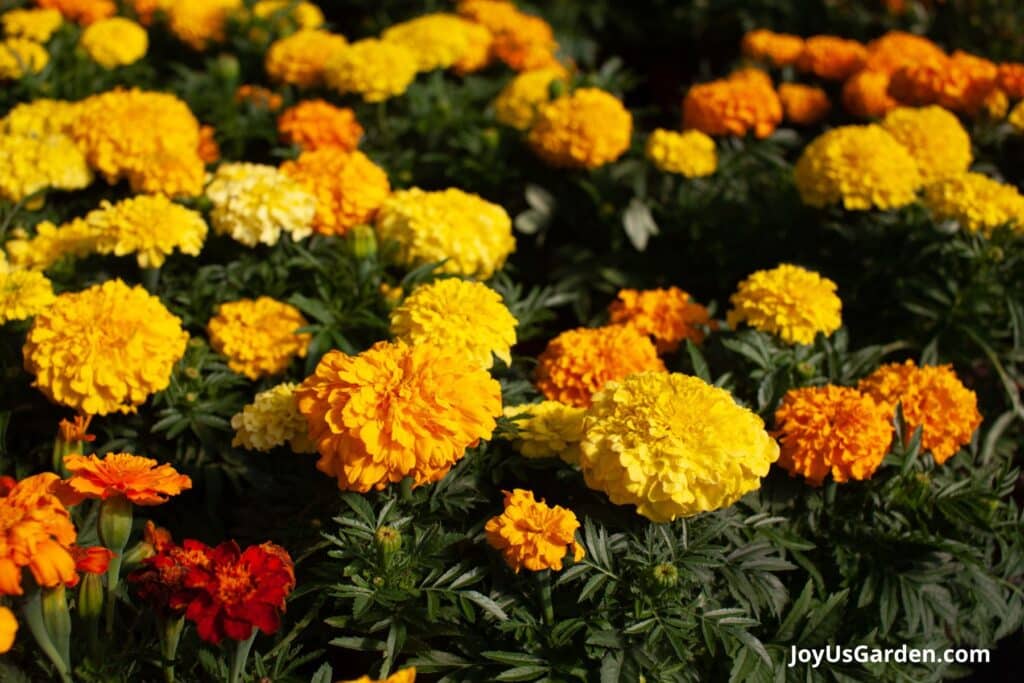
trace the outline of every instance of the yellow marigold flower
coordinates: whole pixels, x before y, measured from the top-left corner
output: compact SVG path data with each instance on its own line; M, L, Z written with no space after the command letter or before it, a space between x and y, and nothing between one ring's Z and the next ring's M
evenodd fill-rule
M416 672L415 668L408 668L391 675L387 679L374 680L369 678L369 676L363 676L359 678L348 681L343 681L339 683L415 683Z
M174 0L165 8L168 15L169 26L173 34L196 50L204 50L210 43L223 41L225 37L224 32L229 15L243 7L242 0Z
M1007 120L1017 133L1021 133L1024 132L1024 101L1014 106L1009 115Z
M836 36L820 35L808 38L804 44L804 49L796 62L797 68L827 80L843 81L863 67L867 57L867 51L864 45L856 41L844 39Z
M54 473L43 473L19 481L0 498L0 538L4 539L0 546L0 595L23 595L22 580L23 568L30 569L37 585L54 588L61 584L74 583L76 579L75 564L69 549L76 541L77 535L69 513L57 494L60 480Z
M916 162L923 182L927 184L947 176L963 174L972 163L971 139L955 115L940 107L929 106L922 108L901 107L888 112L881 124L894 138L908 150Z
M77 108L75 103L65 101L48 99L39 99L15 105L0 122L0 133L19 136L42 137L55 134L67 134L72 122L77 115Z
M50 400L87 414L104 415L115 412L131 413L152 394L168 386L172 369L184 353L189 335L181 328L181 320L170 313L159 300L140 287L130 287L120 280L112 280L75 293L60 294L52 305L35 317L23 349L25 369L36 376L35 384Z
M1003 63L998 65L997 78L997 85L1010 99L1017 100L1024 98L1024 63Z
M890 74L883 71L874 71L865 69L858 72L848 79L844 84L842 92L842 98L844 106L850 114L862 118L880 118L900 104L888 94L891 78Z
M53 302L55 298L50 281L41 273L36 271L9 268L1 257L0 259L0 326L9 321L28 319L38 314Z
M731 394L700 379L676 373L641 372L610 383L596 395L584 419L584 436L581 446L581 469L588 487L605 492L616 505L634 504L639 514L655 522L665 522L729 506L750 491L756 490L779 454L779 446L767 433L760 417L735 403Z
M35 0L35 4L41 8L56 9L67 19L83 25L87 25L114 15L117 10L116 4L111 0Z
M665 371L665 367L650 339L629 325L612 325L598 328L579 328L563 332L550 341L538 358L535 378L537 387L547 398L573 406L586 407L591 404L592 396L610 381L622 379L631 374L646 371Z
M63 462L70 475L65 484L74 492L85 498L103 500L110 498L123 497L135 505L150 506L162 504L193 486L189 476L180 474L169 464L159 464L156 460L127 453L109 453L102 458L92 455L72 454L65 456Z
M820 88L800 84L784 83L778 87L778 94L783 110L785 119L798 125L813 125L824 119L831 109L831 103L826 92Z
M855 388L831 386L793 389L787 392L775 413L776 435L782 445L778 463L793 476L800 475L816 486L821 485L825 477L831 474L834 481L841 483L849 481L870 479L880 465L892 442L893 429L891 409Z
M417 188L394 192L382 205L376 221L378 236L383 241L391 240L398 244L397 259L402 266L411 267L443 261L437 271L486 280L503 265L507 257L515 248L511 219L501 206L486 201L478 196L453 188L441 191L427 192Z
M696 85L689 89L683 101L683 129L697 129L711 136L743 136L750 132L760 139L771 134L782 120L782 110L781 103L774 89L760 79L742 73L737 76Z
M355 42L332 55L324 67L325 78L327 85L341 94L352 93L360 95L365 102L379 102L404 93L415 78L417 71L417 59L415 51L401 44L369 38Z
M782 264L773 269L756 271L739 284L730 301L732 308L727 314L727 322L733 329L743 322L758 330L775 335L788 344L811 344L818 332L828 337L840 327L842 302L836 294L836 283L814 272L791 264Z
M0 198L16 202L45 189L75 190L84 188L92 184L93 176L82 153L71 139L61 134L52 134L40 136L24 135L0 135Z
M468 362L485 369L493 366L493 356L497 356L507 365L511 363L511 347L515 344L517 322L503 302L499 294L482 283L453 278L435 281L417 288L390 314L391 332L395 338L411 344L430 342L460 352Z
M262 19L285 18L298 29L316 29L323 25L325 20L323 13L318 6L311 2L303 1L297 3L292 0L258 0L252 7L253 15Z
M654 338L658 352L662 353L675 351L683 340L688 339L700 344L704 338L704 333L700 326L708 326L712 324L707 308L693 301L688 293L676 287L664 289L639 290L625 289L619 291L616 299L608 306L611 323L630 325L643 335L648 335Z
M418 70L423 72L453 67L480 43L479 32L483 31L486 36L483 41L485 45L489 43L490 33L482 26L453 14L443 13L431 13L392 25L381 34L382 40L409 48L414 53Z
M236 432L231 446L240 446L246 449L266 452L286 444L296 453L312 453L316 450L308 436L306 420L299 411L295 394L298 385L294 383L283 383L256 395L254 401L244 407L242 411L234 415L231 420L231 426Z
M49 64L49 54L45 47L31 40L15 37L10 37L0 42L0 80L17 80L27 75L39 73Z
M256 299L246 299L220 304L216 314L208 323L208 333L212 348L227 357L230 369L254 380L283 372L295 357L305 358L311 338L310 334L296 332L309 324L298 309L289 304L264 296Z
M535 153L548 164L558 167L593 169L617 160L629 148L633 125L631 113L611 93L595 88L582 88L569 95L561 97L541 107L529 131L528 140Z
M324 473L337 478L339 489L366 492L411 476L416 486L439 480L464 456L466 449L491 436L501 411L500 385L484 370L467 363L460 352L426 343L413 346L400 342L381 342L353 357L335 350L327 353L309 378L295 391L300 412L307 418L310 435L321 457L316 466Z
M1005 118L1009 109L1009 99L1006 93L1000 88L995 88L989 92L982 103L982 109L989 118L999 120Z
M343 36L317 29L305 29L273 42L267 52L265 58L265 69L272 80L302 87L311 87L323 85L325 81L325 65L336 55L344 50L348 44Z
M899 102L915 106L937 104L945 108L972 115L978 112L996 83L998 68L993 62L958 51L951 56L906 65L894 72L889 92Z
M867 44L866 69L891 75L904 66L945 59L945 52L928 38L900 31L891 31Z
M526 458L540 458L559 457L568 462L575 464L579 462L579 443L582 439L584 408L564 404L557 401L546 400L539 403L508 406L504 409L504 414L507 418L514 419L518 430L517 436L513 441L513 447Z
M37 270L46 270L65 256L82 257L94 252L95 248L95 236L82 219L75 219L59 227L48 221L43 221L35 226L35 236L31 237L22 231L3 245L15 267Z
M212 176L205 195L212 203L210 217L213 228L219 234L227 234L237 241L248 246L254 246L259 243L273 245L277 243L282 232L288 233L295 242L310 235L317 206L316 197L297 181L272 166L238 162L221 164Z
M386 173L365 155L358 151L348 152L335 146L302 152L296 160L282 163L281 171L304 186L318 200L312 229L321 234L344 234L354 226L372 221L377 212L390 194L390 184Z
M489 544L501 552L506 563L517 573L524 568L531 571L561 570L566 553L572 551L574 562L580 561L586 555L583 547L574 538L580 524L572 511L557 505L553 507L546 505L544 500L537 501L531 491L520 489L504 492L504 512L500 515L489 519L485 526L486 537Z
M845 126L832 129L819 136L806 147L794 168L795 183L804 203L817 208L840 202L846 210L894 209L914 202L922 181L918 166L910 152L882 127L877 125Z
M0 18L4 34L10 37L18 37L41 43L47 42L53 34L59 29L63 22L61 13L55 9L44 9L14 9L6 11Z
M18 628L18 623L12 611L4 606L0 606L0 655L8 652L13 646Z
M109 69L134 63L144 57L148 48L148 35L140 25L124 17L113 17L95 22L83 31L80 40L80 44L93 60L105 68Z
M789 34L777 33L763 29L758 29L746 33L742 39L741 48L744 55L752 59L765 62L769 62L778 67L794 64L804 50L804 40L799 36Z
M999 182L978 173L965 173L946 177L925 187L924 202L937 220L955 220L967 231L990 235L996 228L1009 224L1018 232L1024 231L1024 196L1012 185Z
M522 72L508 82L495 99L493 104L496 118L502 124L521 130L526 130L533 124L539 108L550 101L552 83L559 82L565 87L568 79L568 72L561 64L548 67Z
M976 394L963 385L950 365L918 367L911 359L902 364L896 363L883 365L859 383L858 388L887 406L891 415L898 401L901 405L909 439L918 427L922 427L922 447L930 451L937 462L941 465L969 442L983 419L978 411Z
M655 129L648 138L644 154L660 171L679 174L689 178L703 177L713 174L717 169L717 152L714 140L701 131L692 130L681 133L664 129Z
M511 3L500 0L464 0L458 4L458 13L487 28L493 36L492 50L495 56L517 72L549 66L554 63L558 45L549 24L541 18L521 12Z
M364 131L351 109L337 107L321 99L303 101L285 110L277 121L277 129L283 140L288 143L309 150L332 146L351 152L357 148Z
M200 254L208 229L205 221L199 213L173 202L163 195L139 195L114 204L105 200L101 202L100 208L90 212L84 219L87 229L95 238L95 249L98 253L122 256L134 253L140 268L159 268L174 250L193 256Z

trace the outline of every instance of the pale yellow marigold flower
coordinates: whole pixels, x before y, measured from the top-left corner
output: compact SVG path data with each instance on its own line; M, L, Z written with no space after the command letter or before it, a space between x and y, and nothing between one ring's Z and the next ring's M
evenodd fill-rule
M955 115L943 108L934 105L921 108L899 107L889 112L880 124L901 144L908 150L916 162L923 182L927 184L947 176L960 174L966 171L973 160L970 137Z
M515 421L518 432L512 443L513 447L526 458L541 458L558 457L572 464L579 463L579 444L582 439L583 420L585 409L551 400L546 400L539 403L508 406L504 409L504 416Z
M489 37L489 31L480 25L453 14L443 13L434 13L421 16L395 24L385 30L381 35L382 40L407 47L414 53L418 70L425 72L440 68L445 69L457 65L480 41L480 37L473 34L481 32Z
M779 454L779 446L765 431L763 421L756 414L736 404L731 394L698 378L675 373L643 372L609 383L595 395L584 419L580 466L588 487L605 492L616 505L636 505L639 514L655 522L665 522L727 507L758 487Z
M713 174L717 168L717 153L714 139L699 130L691 130L681 133L663 129L656 129L649 137L646 145L645 154L655 167L664 172L680 174L688 178L704 177Z
M532 124L540 107L551 100L552 83L559 82L563 87L567 86L569 74L567 69L561 65L557 64L552 66L523 72L515 76L500 92L493 103L496 119L503 124L521 130L527 130Z
M348 44L343 36L317 29L305 29L273 42L267 52L265 58L265 69L272 80L304 87L311 87L323 85L325 76L325 65L337 54L345 49Z
M17 80L27 75L41 72L49 62L49 55L46 48L35 42L24 38L14 37L0 41L0 80Z
M730 298L732 308L727 314L727 323L734 328L743 322L758 330L776 335L788 344L811 344L819 331L827 337L841 326L841 300L836 294L836 283L813 272L792 264L783 264L773 269L756 271L738 285L737 290Z
M18 37L41 43L47 42L63 23L62 15L57 9L50 9L38 8L36 9L12 9L4 13L0 18L4 34L9 37Z
M135 254L140 268L159 268L174 250L194 257L200 253L208 230L206 223L201 214L174 202L162 195L140 195L114 204L104 200L98 209L90 212L83 219L87 230L95 239L95 252L120 256Z
M17 135L0 135L0 197L16 202L41 190L49 189L72 190L85 188L92 183L93 176L82 153L69 137L59 134L41 136Z
M309 324L299 310L289 304L265 296L254 299L245 299L221 304L216 314L208 323L208 333L212 347L228 358L228 366L234 371L245 375L253 380L283 372L295 357L305 357L311 338L310 334L296 332Z
M243 0L175 0L165 8L172 33L181 40L197 50L204 50L210 43L223 41L225 37L224 32L229 15L243 7Z
M332 55L324 68L327 85L342 94L351 93L360 94L365 102L379 102L404 93L416 76L418 65L416 53L404 45L368 38L356 42Z
M227 234L237 241L248 246L259 244L275 245L284 231L297 241L310 235L317 204L317 198L296 181L272 166L247 163L226 163L219 166L206 188L206 195L213 204L210 215L214 230L220 234Z
M95 62L108 69L132 64L145 57L148 47L148 35L143 27L131 20L121 17L114 17L98 21L88 26L82 33L79 44Z
M55 299L51 283L43 274L37 271L16 269L11 268L4 262L2 252L0 252L0 325L10 321L27 319L36 315L52 303Z
M498 293L482 283L452 278L435 281L417 288L390 314L391 332L396 338L411 344L431 342L463 353L468 361L486 370L493 365L493 356L497 356L507 365L511 363L511 347L515 344L517 320L511 314Z
M295 395L295 390L298 385L294 383L283 383L256 395L254 401L244 407L242 411L234 415L231 420L231 425L236 433L231 445L264 452L288 444L293 451L299 453L313 453L316 449L308 436L306 420L299 412Z
M926 187L924 194L924 202L937 220L955 220L967 231L989 235L997 228L1009 223L1016 232L1024 232L1024 196L1012 185L996 181L981 174L971 172L947 177Z
M616 97L605 91L595 88L582 88L569 95L561 97L541 107L529 131L528 142L536 154L549 165L560 167L593 169L615 161L629 148L632 131L632 116Z

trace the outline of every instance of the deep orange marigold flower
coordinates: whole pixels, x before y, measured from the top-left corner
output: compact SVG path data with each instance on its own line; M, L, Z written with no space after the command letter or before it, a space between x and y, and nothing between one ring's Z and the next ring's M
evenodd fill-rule
M110 561L117 555L108 549L102 546L85 547L77 545L72 545L70 550L77 572L101 575L107 571ZM74 583L78 582L77 575Z
M69 550L78 536L65 506L58 494L61 480L54 473L44 473L20 480L0 498L0 595L21 595L23 591L21 586L22 568L29 568L37 584L44 587L54 587L60 584L72 584L76 583L75 562Z
M261 107L273 112L279 110L283 103L283 98L277 93L262 86L245 84L238 87L234 96L234 101L239 104L247 102L256 107Z
M866 61L867 53L865 46L856 41L827 35L809 37L805 42L804 49L796 63L797 68L802 71L809 72L823 79L840 81L844 80L861 69Z
M1017 100L1024 98L1024 63L1003 63L998 66L997 79L997 85L1010 99Z
M88 25L100 20L113 16L117 11L117 5L111 0L35 0L35 4L41 8L56 9L67 19L83 25Z
M665 371L665 366L657 354L656 348L649 338L630 325L610 325L598 328L579 328L561 333L549 342L545 350L540 354L536 371L536 386L548 398L573 406L586 407L590 405L592 396L609 381L622 379L631 374L648 370Z
M313 226L315 231L324 234L344 234L352 227L372 221L378 210L390 194L390 183L386 173L363 153L358 151L348 152L335 146L302 152L297 160L284 162L281 167L282 171L305 186L317 199L318 204Z
M787 392L775 413L776 435L781 445L779 464L794 476L801 475L817 487L830 473L836 482L869 479L880 465L891 444L893 429L889 407L853 388L836 386L795 388Z
M310 436L321 456L317 466L324 473L337 478L340 489L364 492L412 477L416 486L439 480L464 456L466 449L491 436L502 411L500 385L483 369L467 363L462 352L425 343L412 346L399 342L381 342L354 357L335 350L325 355L312 375L296 391L299 411L307 418Z
M950 365L918 367L914 361L908 360L902 364L895 363L883 365L859 383L858 387L885 405L890 412L894 410L897 402L901 403L907 429L906 438L910 438L914 430L922 426L922 447L930 451L937 462L942 464L970 442L974 432L980 426L982 418L978 410L976 394L963 385Z
M208 323L208 333L212 347L227 357L229 368L254 380L283 372L295 357L305 357L311 338L310 334L296 332L309 324L299 310L292 305L263 296L256 299L246 299L220 304L216 314Z
M197 149L197 153L200 159L206 164L213 164L220 160L220 149L215 137L216 130L211 125L201 125L199 131L199 144Z
M825 91L820 88L794 83L782 83L777 90L783 108L785 119L799 125L813 125L826 117L831 108L831 103Z
M581 560L585 553L583 547L575 539L575 533L580 526L574 512L560 506L549 507L543 500L536 501L532 492L524 489L516 489L511 492L504 491L504 512L488 521L485 527L486 536L489 544L501 552L508 565L517 573L524 567L530 571L561 570L564 556L571 549L575 562Z
M957 50L951 57L904 66L894 73L889 89L889 94L902 103L915 106L937 104L948 109L973 115L981 109L987 97L996 86L998 67L992 62Z
M774 32L763 29L758 29L746 33L742 39L741 48L744 55L752 59L764 62L768 62L778 67L794 64L804 50L804 40L800 36Z
M0 606L0 654L4 654L12 648L18 628L18 623L12 611L4 606Z
M872 71L880 71L890 75L904 66L945 59L945 52L933 42L924 37L900 31L891 31L868 43L865 68Z
M521 12L512 3L501 0L463 0L458 7L458 13L488 28L493 37L490 49L495 56L517 72L551 66L556 63L555 54L559 48L550 25L541 18Z
M891 75L883 71L874 71L865 69L858 72L848 79L844 84L842 92L843 105L850 114L863 118L880 118L900 104L889 94Z
M303 149L312 150L325 147L335 147L348 151L356 150L364 132L351 109L337 107L321 99L303 101L284 111L277 121L278 132L286 143L297 145Z
M760 78L751 78L745 71L731 77L697 85L690 88L683 101L683 129L696 129L713 136L744 136L750 131L760 139L771 134L782 120L783 113L781 103L770 83L766 84Z
M616 299L608 306L611 323L630 325L642 334L653 337L659 353L675 351L683 340L689 339L697 343L703 342L704 332L700 326L709 326L711 322L707 308L693 301L688 293L676 287L664 289L639 290L629 289L620 290Z
M157 460L125 453L110 453L103 458L93 455L72 454L65 457L64 466L72 475L66 482L72 491L85 497L104 500L112 497L123 496L136 505L149 506L165 503L169 498L191 488L191 480L188 476L179 474L170 464L158 464Z

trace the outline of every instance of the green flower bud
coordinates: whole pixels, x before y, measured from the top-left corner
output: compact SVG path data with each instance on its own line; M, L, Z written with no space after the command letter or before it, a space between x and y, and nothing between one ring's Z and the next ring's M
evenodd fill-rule
M370 225L358 225L350 230L348 237L353 254L360 259L364 259L372 257L377 254L377 243L375 230Z
M53 645L65 663L70 662L70 653L71 619L64 584L48 589L42 589L41 602L43 621L47 633Z
M100 538L105 546L119 556L123 555L126 546L132 529L132 503L125 497L120 495L108 498L102 502L98 518L98 529Z
M669 588L676 585L678 581L678 570L674 565L667 563L662 563L655 566L651 569L651 576L656 585L662 588Z
M104 602L104 590L102 582L102 575L86 573L83 577L79 587L78 599L76 608L79 616L84 620L98 620L102 613Z
M385 557L393 555L401 549L402 543L402 537L400 531L390 526L383 526L376 531L375 538L378 545Z
M797 364L796 368L798 372L802 377L806 378L810 378L816 374L816 370L813 364L805 361Z

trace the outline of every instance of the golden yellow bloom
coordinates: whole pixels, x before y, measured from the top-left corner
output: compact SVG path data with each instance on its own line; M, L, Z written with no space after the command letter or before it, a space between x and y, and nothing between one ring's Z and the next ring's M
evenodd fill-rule
M900 104L889 95L888 91L891 80L891 76L887 72L864 69L851 76L843 85L842 98L844 106L850 114L862 118L880 118Z
M27 75L40 73L49 63L49 54L45 47L31 40L17 37L9 37L0 42L0 80L17 80Z
M401 342L380 342L355 357L336 351L327 352L311 376L296 391L300 412L308 419L309 433L321 456L317 466L324 473L337 478L339 489L366 492L411 476L416 486L439 480L464 456L466 449L491 436L501 411L500 385L484 370L467 364L459 352L430 344L409 345Z
M316 29L323 25L325 19L323 13L317 5L311 2L303 1L297 3L292 0L258 0L252 7L253 16L263 19L275 19L277 23L283 24L286 29L290 23L299 29Z
M550 101L552 83L559 82L567 88L568 72L562 65L553 66L522 72L508 82L495 99L493 104L496 118L502 124L521 130L527 130L535 119L539 108Z
M15 267L37 270L46 270L65 256L78 257L86 256L95 250L95 238L82 219L75 219L59 227L47 221L43 221L35 226L36 236L30 236L22 230L16 230L13 238L3 245Z
M95 62L108 69L131 64L143 58L148 50L148 35L140 25L124 17L114 17L94 22L83 31L80 40L80 45Z
M997 228L1008 224L1017 232L1024 232L1024 198L1015 186L997 181L978 173L969 172L958 175L952 175L925 187L924 202L937 220L955 220L967 231L989 235Z
M741 48L744 55L752 59L771 63L779 67L794 64L804 50L804 41L800 36L773 32L765 29L758 29L746 33L742 39Z
M840 203L846 210L894 209L914 202L922 181L918 166L910 152L882 127L877 125L843 126L832 129L819 136L805 148L794 169L795 182L804 204L817 207Z
M295 394L298 385L294 383L283 383L256 395L253 402L245 406L242 411L234 415L231 420L231 426L236 432L231 446L240 446L246 449L264 452L286 444L296 453L314 453L316 449L308 437L306 420L299 411Z
M770 82L766 84L760 78L753 78L741 72L740 75L696 85L689 89L683 101L683 129L695 129L714 136L743 136L750 132L760 139L771 134L782 120L783 113L780 101Z
M348 681L343 681L339 683L415 683L416 672L415 668L408 668L391 675L387 679L374 680L369 678L369 676L363 676L359 678Z
M714 140L701 131L692 130L681 133L664 129L655 129L648 138L644 154L660 171L679 174L689 178L701 177L713 174L717 169L717 152Z
M620 380L631 374L646 371L664 371L665 367L649 337L638 332L635 327L624 325L611 325L598 328L579 328L563 332L550 341L537 360L536 385L546 397L569 405L583 407L589 406L593 395L612 380Z
M70 475L65 484L74 492L85 498L104 500L114 497L124 497L135 505L148 506L163 504L171 497L191 488L192 482L188 476L179 474L170 464L159 464L156 460L127 453L109 453L102 458L92 455L69 454L65 457L63 462Z
M296 160L282 163L281 171L302 185L316 197L317 205L312 228L320 234L344 234L354 226L372 221L377 212L390 194L390 185L386 172L360 151L349 152L335 147L326 147L302 152Z
M460 14L485 27L493 36L492 50L495 56L517 72L550 66L556 62L555 54L558 49L551 26L541 18L521 12L512 3L501 0L461 0L457 10Z
M777 90L783 110L785 119L798 125L813 125L826 117L831 108L831 103L825 91L820 88L794 83L782 83Z
M0 18L4 34L9 37L18 37L41 43L47 42L53 34L59 29L63 22L62 14L55 9L41 8L37 9L12 9L5 12Z
M67 19L83 25L88 25L94 22L114 15L117 11L117 7L113 0L35 0L35 4L40 7L56 9Z
M283 372L295 357L305 358L311 338L310 334L296 332L309 324L298 309L291 305L264 296L256 299L246 299L220 304L216 314L208 323L208 333L212 347L228 358L228 364L231 369L254 380Z
M633 125L631 113L611 93L595 88L582 88L540 107L529 131L528 140L535 153L548 164L559 167L593 169L617 160L629 148Z
M840 81L844 80L861 69L866 61L867 53L865 46L858 42L834 36L822 35L811 37L805 40L804 49L796 62L796 67L802 71L809 72L823 79Z
M1024 132L1024 102L1020 102L1012 109L1007 119L1010 124L1018 134Z
M288 233L295 242L310 235L317 206L317 198L298 182L273 166L237 162L221 164L211 178L205 194L212 204L210 215L212 225L217 234L227 234L237 241L248 246L254 246L259 243L273 245L277 243L282 232Z
M74 583L76 579L75 564L69 549L78 536L66 508L56 493L60 480L54 473L44 473L18 481L4 496L0 496L0 589L0 595L23 595L22 570L27 567L32 573L37 585L48 587L54 587L63 583Z
M333 54L324 67L325 78L327 85L342 94L349 93L359 94L365 102L379 102L404 93L417 74L417 55L412 49L400 44L368 38L356 42Z
M8 652L13 646L18 628L18 622L11 610L4 606L0 606L0 655Z
M38 314L53 302L55 298L50 281L40 272L30 270L12 269L7 266L0 252L0 326L9 321L28 319Z
M729 506L750 491L756 490L779 454L779 446L767 433L760 417L736 404L731 394L700 379L676 373L641 372L610 383L594 396L594 402L585 415L580 465L588 487L607 493L612 503L636 505L639 514L655 522L665 522Z
M99 208L87 214L84 219L85 227L95 240L94 248L97 253L121 256L134 253L140 268L156 268L161 266L169 255L175 251L194 256L200 254L207 232L207 225L201 214L174 202L162 195L139 195L114 204L104 200Z
M955 115L937 105L922 108L899 107L888 113L880 125L908 150L916 162L923 182L927 184L951 175L963 174L972 163L971 139Z
M232 13L243 8L242 0L174 0L165 9L168 15L169 27L176 37L197 50L204 50L211 42L222 42L225 38L224 33L228 17Z
M277 128L283 140L288 143L297 145L306 151L331 146L351 151L357 148L364 131L351 109L337 107L323 100L318 99L302 101L284 111L277 121Z
M444 69L452 67L464 60L483 41L486 47L490 41L490 32L484 27L454 14L442 13L431 13L395 24L385 30L381 35L382 40L409 48L415 55L418 70L424 72L440 68Z
M62 134L34 135L12 135L0 134L0 197L13 202L17 202L39 191L49 189L72 190L85 188L92 183L93 176L82 153L71 139Z
M345 49L348 44L343 36L317 29L305 29L274 42L267 51L265 58L265 69L272 80L304 87L312 87L322 85L325 81L325 65L336 55Z
M42 98L14 106L0 122L0 132L5 134L19 136L42 137L55 134L67 134L72 122L77 115L76 103Z
M427 192L417 188L394 192L381 206L376 223L379 238L383 241L391 240L398 244L396 258L401 265L411 267L443 261L437 271L486 280L501 267L515 247L511 219L501 206L486 201L476 195L453 188L441 191Z
M918 367L911 359L902 364L896 363L883 365L859 383L858 387L886 406L891 415L898 401L901 405L907 429L906 437L908 441L917 427L922 427L922 448L931 452L937 463L942 464L970 442L974 432L981 425L982 417L978 411L976 394L963 385L950 365Z
M792 264L783 264L773 269L756 271L739 284L730 301L732 308L727 314L727 323L734 328L743 322L758 330L775 335L788 344L811 344L818 332L828 337L840 327L842 302L836 294L836 283L813 272Z
M504 492L504 510L501 515L491 518L485 525L487 541L495 549L501 551L506 563L517 573L524 568L531 571L561 570L565 553L572 551L574 562L580 561L585 555L583 547L574 538L580 524L572 511L557 505L553 507L546 505L544 500L536 501L532 492L522 489Z
M513 441L513 447L526 458L540 458L559 457L567 462L575 464L579 462L579 443L582 439L584 408L564 404L557 401L546 400L538 403L504 407L504 414L507 418L514 419L518 430L517 436Z
M893 435L892 412L889 407L877 402L870 396L851 387L829 386L792 389L786 393L775 414L776 436L782 445L778 464L795 476L800 474L817 487L830 473L835 482L870 479L889 450Z
M1000 88L993 88L985 98L982 104L982 108L985 114L991 119L1000 120L1006 117L1009 107L1009 99L1006 93Z
M712 325L707 308L693 301L688 293L676 287L665 289L638 290L624 289L619 291L616 299L608 306L611 323L630 325L642 334L653 337L659 353L675 351L683 340L688 339L700 344L705 337L701 326Z
M50 400L88 414L104 415L114 412L131 413L153 393L162 390L169 384L171 371L184 352L189 335L181 327L181 320L170 313L157 298L150 295L141 287L130 287L120 280L111 280L76 293L60 294L54 303L35 317L23 349L25 369L36 376L35 384Z

